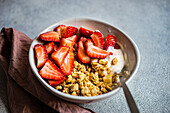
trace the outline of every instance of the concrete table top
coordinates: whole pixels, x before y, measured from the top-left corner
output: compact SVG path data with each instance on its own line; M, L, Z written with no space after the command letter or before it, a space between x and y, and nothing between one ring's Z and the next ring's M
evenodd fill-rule
M114 1L108 0L109 1L97 0L40 0L0 0L0 29L3 27L12 27L24 33L28 36L33 39L39 32L48 26L61 20L66 18L82 16L86 17L90 17L98 19L103 20L114 25L118 27L128 34L135 41L139 48L141 56L141 63L138 71L130 83L127 84L134 98L141 113L170 113L170 1L168 0L125 0L127 1L121 0ZM130 112L123 93L123 90L122 90L112 97L96 103L84 104L80 105L90 109L91 109L98 113L128 113ZM5 82L5 73L0 65L0 113L9 113L6 93Z

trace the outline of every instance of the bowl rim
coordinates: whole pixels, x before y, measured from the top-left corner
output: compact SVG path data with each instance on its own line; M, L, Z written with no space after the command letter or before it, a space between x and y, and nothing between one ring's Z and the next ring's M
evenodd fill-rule
M123 34L129 39L133 46L135 50L137 59L136 65L133 72L126 82L128 84L132 79L137 72L138 69L140 64L140 53L138 48L136 44L129 35L128 35L122 30L116 26L108 22L106 22L102 20L94 18L88 17L73 17L71 18L65 19L53 24L49 26L43 30L35 37L30 46L29 53L29 60L30 66L36 77L46 89L47 89L52 93L56 95L56 94L58 95L62 95L62 97L65 97L70 99L79 100L79 101L82 100L82 101L84 100L88 101L92 100L96 100L106 98L112 96L112 95L117 93L121 88L122 87L119 87L107 93L101 95L93 96L88 96L90 97L84 96L76 96L67 94L57 90L51 86L39 75L38 71L35 71L38 69L35 69L35 64L33 63L32 54L34 53L31 53L33 48L32 48L34 43L33 43L36 39L37 41L38 36L42 33L46 32L51 28L55 27L60 24L68 21L75 20L86 20L95 21L112 26L113 27Z

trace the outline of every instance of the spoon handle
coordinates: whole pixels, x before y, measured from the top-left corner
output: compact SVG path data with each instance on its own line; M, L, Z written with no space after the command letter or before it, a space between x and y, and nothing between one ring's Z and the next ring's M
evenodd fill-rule
M130 109L131 113L139 113L139 111L133 98L126 84L125 83L125 82L122 76L120 76L120 81L125 95L128 105Z

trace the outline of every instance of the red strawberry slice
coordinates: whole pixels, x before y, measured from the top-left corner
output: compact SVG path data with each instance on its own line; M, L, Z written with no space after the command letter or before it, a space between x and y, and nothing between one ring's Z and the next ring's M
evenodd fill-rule
M64 74L66 75L70 75L73 70L74 60L74 54L71 52L69 52L66 57L62 65L61 64L61 69Z
M87 39L86 43L85 41L86 53L87 55L92 58L105 58L109 55L112 55L114 53L108 52L98 47L94 46L92 40L91 39Z
M68 26L64 29L63 29L62 33L62 37L66 38L69 37L70 37L76 34L78 30L78 28L72 26Z
M82 27L80 27L79 31L81 35L87 37L91 37L89 36L93 34L93 31L87 29Z
M58 47L55 43L54 46L54 51L56 51Z
M48 43L47 43L44 45L46 49L48 54L51 54L53 52L54 48L54 42L50 42Z
M56 28L56 32L59 34L59 38L62 38L62 34L63 30L67 27L64 25L60 25Z
M71 41L75 43L74 44L76 43L77 39L77 35L73 35L73 36L66 38L66 39Z
M116 38L112 35L108 34L105 41L105 49L107 50L109 46L115 47L116 43Z
M48 59L48 55L46 49L43 45L38 44L34 46L35 53L37 62L36 66L37 64L37 68L41 68L45 63Z
M69 40L66 39L68 38L62 38L60 42L60 45L58 46L65 46L70 47L70 51L72 51L73 50L74 42L73 42Z
M78 54L77 52L78 57L82 63L89 63L90 61L90 57L86 54L85 49L83 45L86 41L87 39L85 37L81 37L78 43Z
M91 36L92 39L94 43L94 45L102 49L104 49L104 39L102 33L98 31L94 31L92 35Z
M65 81L67 77L64 76L63 79L59 80L48 80L49 84L54 87L60 84Z
M60 46L57 50L52 53L51 56L52 60L60 67L64 61L64 60L66 57L68 53L70 48L65 46Z
M47 60L47 61L43 67L40 71L39 73L41 76L42 77L46 79L58 80L62 80L65 75L61 72L61 71L55 64L55 63L50 60Z
M50 31L42 34L39 35L41 36L39 36L41 40L47 41L51 41L58 42L60 41L59 36L60 35L56 32L54 31Z

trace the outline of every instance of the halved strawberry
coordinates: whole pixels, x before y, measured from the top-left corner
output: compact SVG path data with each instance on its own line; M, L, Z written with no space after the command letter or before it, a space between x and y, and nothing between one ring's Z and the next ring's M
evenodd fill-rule
M41 40L47 41L51 41L58 42L60 41L59 36L60 35L56 32L54 31L50 31L42 34L39 35L41 36L39 36Z
M64 29L63 29L62 33L62 37L66 38L69 37L70 37L76 34L78 30L78 28L72 26L68 26Z
M55 43L54 46L54 51L56 51L58 47Z
M62 65L61 64L61 69L64 74L66 75L70 75L73 70L74 60L74 54L71 52L69 52L66 57Z
M67 27L64 25L60 25L56 28L56 32L59 34L59 38L62 38L62 34L63 30Z
M106 51L110 45L111 46L114 47L116 44L116 38L112 35L108 34L105 41L105 46L104 44Z
M71 41L75 43L74 44L76 43L77 39L77 35L73 35L73 36L66 38L66 39ZM73 46L74 46L74 45L73 44Z
M51 56L52 60L60 67L61 65L64 61L64 60L66 57L68 53L70 48L65 46L60 46L57 50L52 53Z
M58 46L65 46L70 47L70 51L72 51L73 50L74 42L71 41L66 38L62 38L60 42L60 45Z
M43 45L38 44L34 46L34 47L36 58L37 63L36 64L37 68L41 68L45 63L48 59L48 55L46 49Z
M45 64L42 69L41 69L39 73L41 76L42 77L46 79L58 80L62 80L65 75L61 72L61 71L55 64L55 63L50 60L47 60Z
M91 39L87 39L86 43L85 41L86 53L87 55L92 58L105 58L109 55L112 55L114 53L108 52L96 46L95 47Z
M50 42L45 44L44 45L46 49L48 54L52 53L54 49L54 42Z
M83 44L85 43L87 39L85 37L81 37L78 43L78 54L77 52L78 58L79 58L81 62L85 63L89 63L90 61L90 57L86 54L85 49Z
M94 31L92 35L91 36L92 39L94 43L94 45L102 49L104 49L104 39L102 33L98 31Z
M89 36L93 34L93 31L87 29L82 27L80 27L79 32L82 36L89 37L91 37Z
M67 77L65 76L64 75L63 79L59 80L48 80L49 84L54 87L60 84L65 81Z

